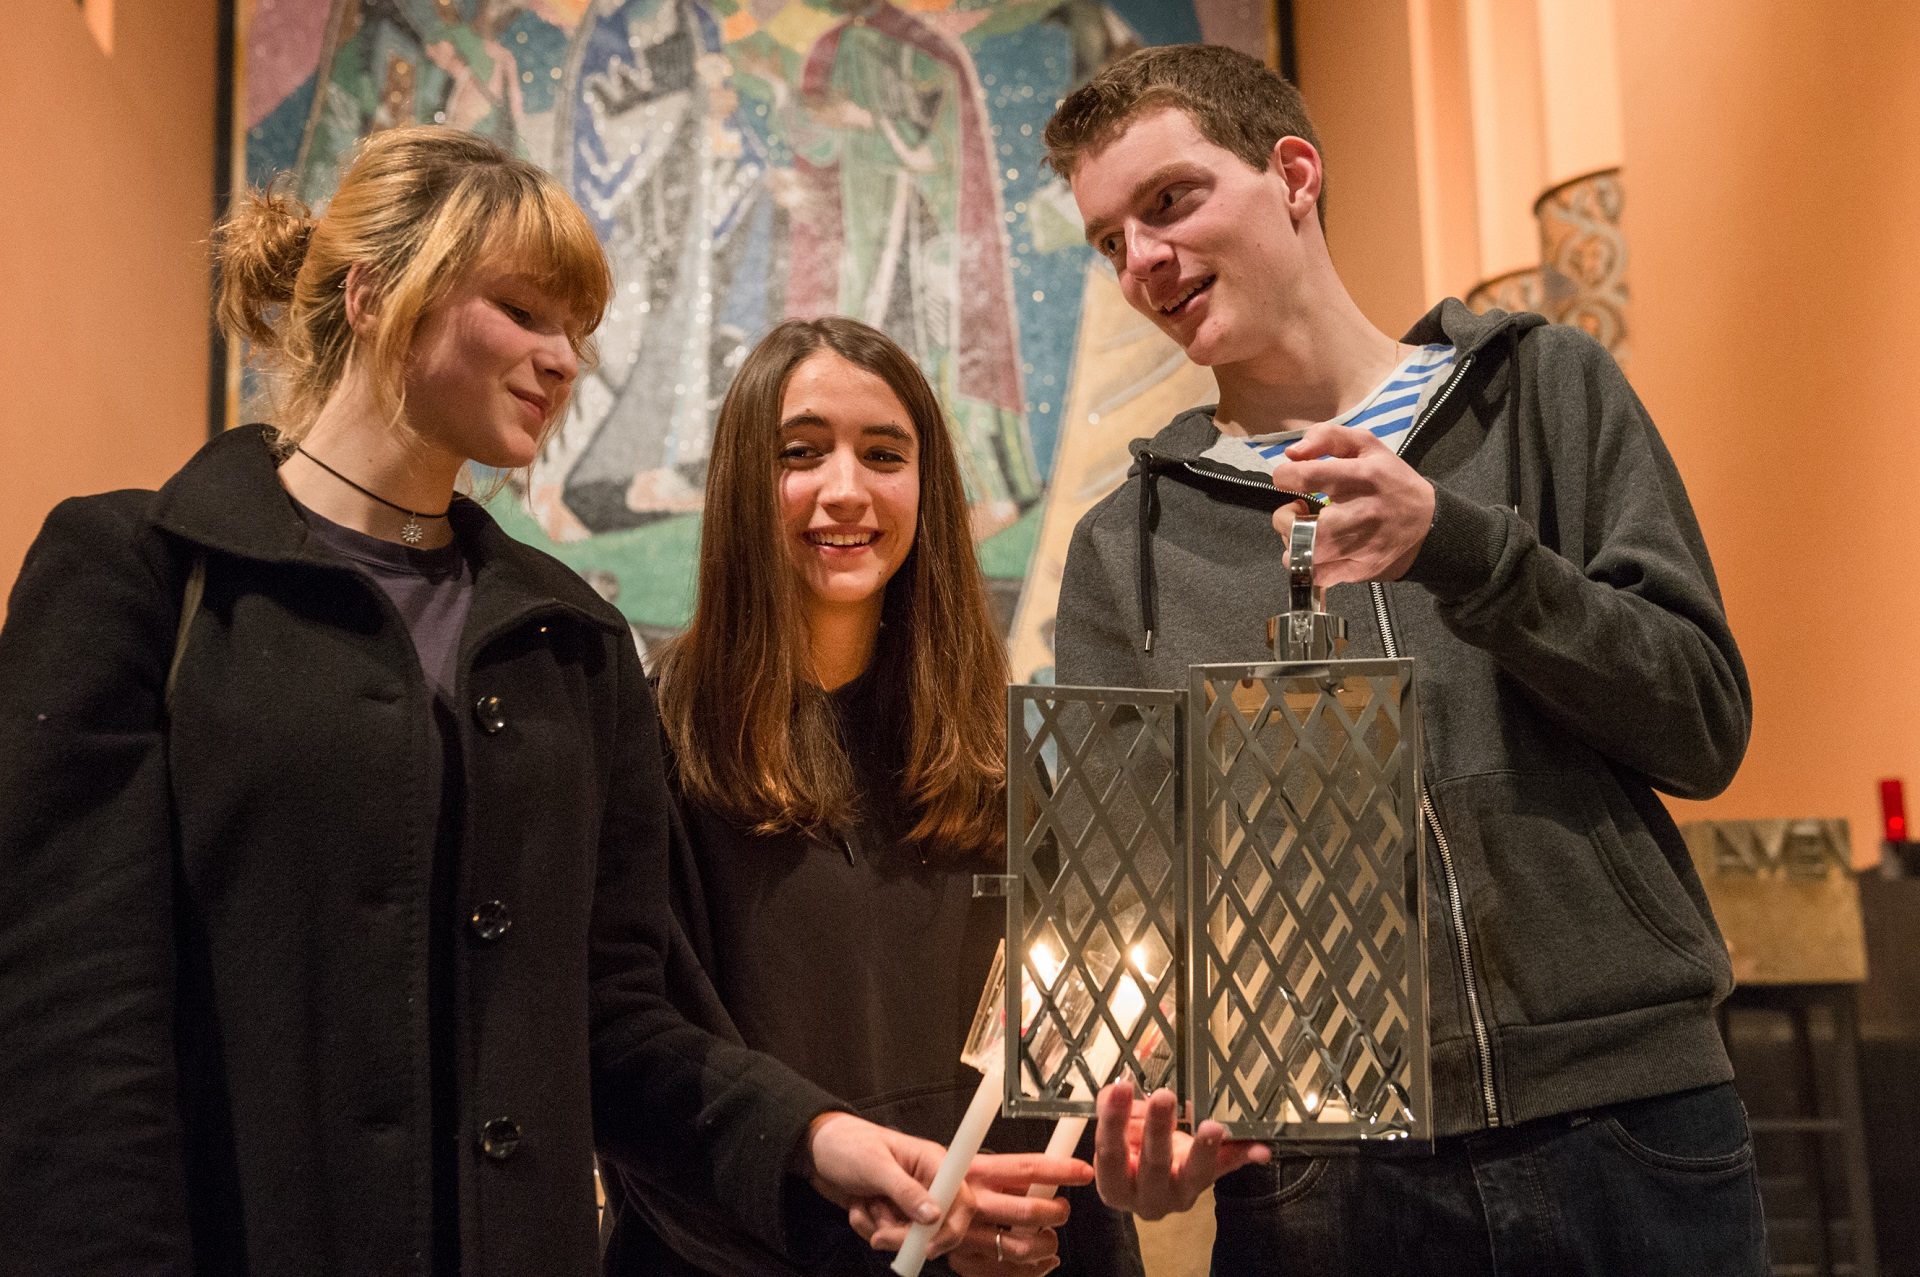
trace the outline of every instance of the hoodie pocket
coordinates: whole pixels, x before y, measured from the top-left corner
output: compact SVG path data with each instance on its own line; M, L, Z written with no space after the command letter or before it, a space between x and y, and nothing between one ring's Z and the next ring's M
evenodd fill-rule
M1455 863L1481 978L1500 1024L1538 1024L1601 1017L1659 1004L1710 997L1723 983L1724 955L1652 835L1626 801L1609 804L1593 777L1582 773L1503 772L1462 778L1435 787L1434 793Z

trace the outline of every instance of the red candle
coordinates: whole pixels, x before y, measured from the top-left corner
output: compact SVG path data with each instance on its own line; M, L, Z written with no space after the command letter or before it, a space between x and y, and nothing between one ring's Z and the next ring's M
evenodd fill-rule
M1889 842L1903 842L1907 838L1902 781L1897 779L1884 779L1879 782L1885 839Z

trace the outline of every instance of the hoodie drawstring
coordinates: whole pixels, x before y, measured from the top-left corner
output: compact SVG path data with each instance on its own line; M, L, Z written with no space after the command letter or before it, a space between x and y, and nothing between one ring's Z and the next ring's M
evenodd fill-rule
M1509 384L1505 412L1508 439L1507 488L1510 509L1524 521L1528 521L1522 510L1520 397L1524 386L1518 360L1521 333L1519 324L1509 323L1505 329L1508 351Z
M1152 532L1158 520L1157 469L1150 454L1142 452L1137 459L1142 469L1137 524L1138 546L1137 589L1144 634L1142 651L1151 654L1153 647L1156 613L1156 588L1153 563Z

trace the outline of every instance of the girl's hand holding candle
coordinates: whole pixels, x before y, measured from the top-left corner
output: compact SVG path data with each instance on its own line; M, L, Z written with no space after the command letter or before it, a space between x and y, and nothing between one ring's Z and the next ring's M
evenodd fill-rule
M981 1081L929 1188L929 1193L936 1206L944 1215L953 1204L969 1167L1000 1108L1003 1074L1002 1063L997 1054L988 1059ZM891 1268L900 1277L918 1277L935 1235L935 1225L917 1221L910 1229Z
M903 1217L927 1221L929 1250L936 1255L952 1248L964 1234L972 1214L971 1198L954 1207L952 1199L936 1204L927 1187L944 1154L940 1146L844 1112L829 1112L815 1119L807 1131L804 1176L820 1195L849 1210L850 1220L858 1213L871 1214L882 1207Z
M987 1132L1001 1108L1004 1093L1006 968L1004 945L994 958L962 1059L982 1073L981 1081L930 1186L929 1195L944 1212L959 1195ZM917 1277L935 1239L935 1228L918 1221L907 1230L891 1270L900 1277ZM1034 1169L1020 1187L1025 1191L1038 1184L1087 1182L1072 1158L1039 1156L1030 1163ZM996 1221L1016 1226L1029 1217L1034 1207L1042 1204L1050 1194L1027 1197L1020 1211ZM1006 1238L988 1234L986 1240L996 1245L996 1258L1005 1258ZM1031 1020L1036 1003L1023 996L1022 1021ZM1069 1178L1063 1180L1037 1179L1033 1176L1053 1174L1044 1167L1053 1166ZM887 1247L884 1233L873 1241L876 1246ZM1036 961L1044 946L1036 946Z
M1032 1198L1027 1190L1038 1181L1076 1186L1091 1182L1092 1168L1087 1162L1044 1154L986 1154L975 1156L955 1201L970 1205L971 1219L956 1249L946 1255L947 1262L963 1277L973 1273L990 1273L997 1277L1035 1277L1051 1269L1058 1246L1056 1230L1068 1218L1069 1206L1064 1200ZM887 1202L858 1203L849 1216L856 1231L878 1250L903 1246L911 1223Z

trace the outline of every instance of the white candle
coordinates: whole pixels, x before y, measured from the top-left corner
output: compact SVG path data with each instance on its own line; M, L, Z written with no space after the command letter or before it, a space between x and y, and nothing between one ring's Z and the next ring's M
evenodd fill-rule
M1069 1116L1057 1121L1045 1150L1048 1157L1070 1157L1077 1148L1088 1122L1087 1118ZM1028 1190L1028 1196L1034 1198L1051 1198L1058 1190L1058 1185L1035 1183Z
M1002 1058L996 1053L989 1062L981 1081L944 1157L929 1190L943 1217L952 1205L962 1182L1001 1105L1003 1066ZM890 1270L901 1277L917 1277L925 1262L927 1249L938 1224L914 1223Z
M1121 1045L1103 1019L1096 1027L1085 1057L1088 1072L1094 1080L1095 1094L1112 1080L1120 1061ZM1115 988L1114 1017L1126 1036L1131 1036L1145 1008L1145 999L1136 981L1129 975L1121 978ZM1088 1121L1086 1117L1066 1117L1058 1120L1045 1150L1050 1156L1070 1156L1078 1146ZM1033 1184L1028 1191L1028 1196L1038 1198L1052 1197L1057 1191L1058 1185ZM1135 970L1143 970L1144 953L1136 945L1130 956Z

